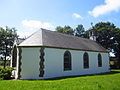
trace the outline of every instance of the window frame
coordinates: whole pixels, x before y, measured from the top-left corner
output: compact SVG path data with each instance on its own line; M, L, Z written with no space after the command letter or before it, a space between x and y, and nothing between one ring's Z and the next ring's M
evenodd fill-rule
M98 55L98 67L102 67L102 57L100 53Z
M88 69L89 67L89 56L87 52L86 51L83 55L83 65L84 69Z
M64 54L64 58L63 56L64 62L64 71L72 70L72 60L70 51L65 51Z

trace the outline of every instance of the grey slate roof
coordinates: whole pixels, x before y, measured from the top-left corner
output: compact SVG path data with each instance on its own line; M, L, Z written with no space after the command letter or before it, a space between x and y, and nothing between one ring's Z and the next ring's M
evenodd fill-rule
M38 46L43 46L48 47L59 48L74 49L79 50L94 51L107 52L107 50L98 44L94 41L89 39L82 38L70 35L68 35L56 32L57 31L52 31L46 30L41 28L41 29L34 33L25 40L18 46L20 47L22 46L23 47L27 46L25 47L35 46L33 47Z

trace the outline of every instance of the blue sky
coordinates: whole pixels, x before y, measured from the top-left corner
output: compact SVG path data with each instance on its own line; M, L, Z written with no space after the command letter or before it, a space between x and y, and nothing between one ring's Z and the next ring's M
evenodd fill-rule
M10 27L14 27L18 30L17 31L21 38L22 37L28 36L40 28L44 28L52 30L54 30L56 26L60 26L69 25L73 28L74 28L79 24L83 24L86 30L91 27L90 23L93 22L94 24L101 21L109 21L113 23L118 27L120 27L120 0L0 0L0 26L5 27L6 25Z

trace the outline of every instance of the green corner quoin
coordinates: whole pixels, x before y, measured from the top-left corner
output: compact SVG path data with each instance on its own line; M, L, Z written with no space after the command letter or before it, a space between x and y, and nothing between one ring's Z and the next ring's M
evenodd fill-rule
M22 55L22 50L23 49L19 48L19 60L18 73L18 79L22 78L21 77L21 73L20 75L21 71L21 67L22 63L21 61L22 57L21 53Z
M43 77L44 75L44 60L45 62L44 58L45 52L44 54L44 50L43 46L40 50L40 61L39 65L40 65L39 71L40 71L39 77Z

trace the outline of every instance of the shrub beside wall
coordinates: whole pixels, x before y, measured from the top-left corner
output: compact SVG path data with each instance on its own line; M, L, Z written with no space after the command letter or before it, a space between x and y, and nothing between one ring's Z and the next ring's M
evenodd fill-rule
M4 60L0 60L0 66L3 66L4 64ZM6 62L6 66L10 66L10 60L7 60Z
M0 67L0 79L3 80L7 80L11 78L13 68L9 67L4 68Z

